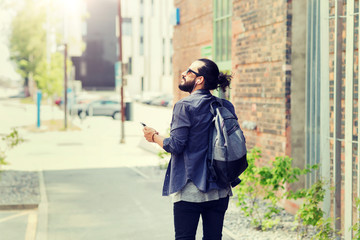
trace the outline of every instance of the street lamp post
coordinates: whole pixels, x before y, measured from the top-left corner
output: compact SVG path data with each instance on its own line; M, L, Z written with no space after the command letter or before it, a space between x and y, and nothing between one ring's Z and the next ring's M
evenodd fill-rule
M118 11L119 35L118 39L119 51L119 56L118 60L120 64L119 65L121 77L120 75L121 80L120 83L121 84L120 91L120 97L121 101L120 101L121 121L121 136L120 143L125 143L125 135L124 124L125 120L124 103L123 90L124 92L124 86L122 66L122 29L121 4L121 0L118 0Z
M72 2L69 0L64 0L63 3L63 31L64 37L63 35L64 47L64 127L66 131L68 126L67 127L68 107L68 79L67 68L68 48L68 11Z
M64 43L64 125L65 131L67 128L67 109L67 90L68 86L67 85L68 81L67 72L67 43Z

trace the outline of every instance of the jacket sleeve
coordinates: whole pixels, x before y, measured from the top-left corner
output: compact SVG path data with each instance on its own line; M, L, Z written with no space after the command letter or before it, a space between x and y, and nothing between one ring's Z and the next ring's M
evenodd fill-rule
M172 117L171 128L170 133L170 137L164 139L163 146L164 150L170 153L175 154L179 154L183 152L186 145L188 141L189 134L189 130L191 125L190 113L188 107L181 102L175 104Z

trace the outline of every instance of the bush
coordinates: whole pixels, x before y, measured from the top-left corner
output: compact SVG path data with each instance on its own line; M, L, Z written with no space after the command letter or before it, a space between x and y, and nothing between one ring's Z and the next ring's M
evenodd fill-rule
M163 150L162 150L158 152L158 155L160 159L159 166L160 169L167 169L171 156L171 154ZM170 135L170 128L168 128L167 131L166 136L169 137Z
M252 225L257 229L262 230L267 230L279 223L280 219L275 217L282 209L276 205L282 198L292 198L293 195L285 191L285 185L298 181L299 176L311 172L312 169L318 169L316 165L305 169L293 168L292 165L292 158L285 156L276 157L268 166L261 167L257 167L255 163L261 158L261 151L259 148L255 147L248 153L247 158L249 166L245 172L241 175L242 182L235 190L235 192L238 197L238 204L245 215L250 217ZM260 212L260 201L264 206Z
M354 239L359 240L360 240L360 222L358 218L356 222L351 228L354 232ZM360 211L360 198L356 198L356 207L358 214Z
M19 134L16 128L13 128L11 133L2 138L2 141L0 147L0 167L1 169L1 165L5 165L9 164L6 162L6 152L14 147L24 141L19 135ZM5 146L2 146L3 145Z
M300 197L305 199L303 203L297 212L295 216L295 220L298 224L297 231L301 238L308 235L308 227L311 226L315 227L316 233L311 239L325 240L330 239L334 239L335 235L335 231L333 227L333 220L330 218L324 219L324 212L320 206L324 199L325 193L325 183L323 180L319 180L308 189L303 189L297 192L293 197L296 198Z

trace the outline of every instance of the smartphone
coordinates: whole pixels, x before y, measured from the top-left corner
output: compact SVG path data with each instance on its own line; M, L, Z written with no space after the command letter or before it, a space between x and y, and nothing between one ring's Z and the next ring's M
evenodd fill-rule
M139 123L143 125L144 128L146 125L146 124L142 122Z

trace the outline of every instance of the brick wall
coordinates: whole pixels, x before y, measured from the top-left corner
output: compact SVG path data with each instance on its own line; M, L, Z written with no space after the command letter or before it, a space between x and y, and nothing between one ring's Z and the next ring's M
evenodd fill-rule
M245 123L243 126L249 147L260 146L263 153L263 161L268 161L279 155L290 154L290 145L289 140L290 130L289 126L290 120L290 84L291 70L290 63L291 45L291 20L290 3L284 0L233 0L232 45L232 70L235 75L232 85L231 95L241 124L245 121L256 123L257 129L247 131Z
M185 1L175 0L174 4L176 8L180 8L180 25L174 27L173 43L174 49L173 61L174 85L174 100L175 102L189 94L181 92L177 89L181 79L180 74L187 69L190 64L195 60L201 58L201 47L212 44L213 26L213 19L212 0L199 0L195 2L187 0Z
M245 121L256 123L257 128L253 130L243 129L247 139L248 147L261 146L263 153L263 161L268 161L279 155L290 154L290 96L291 64L290 60L291 52L291 4L285 0L233 0L232 34L232 71L234 75L231 92L231 100L234 104L241 124ZM193 61L201 57L201 46L212 45L213 31L213 8L211 0L200 0L195 4L188 0L174 0L175 7L180 8L180 25L175 26L173 40L174 51L173 62L175 102L188 94L178 91L180 75Z

